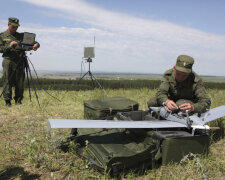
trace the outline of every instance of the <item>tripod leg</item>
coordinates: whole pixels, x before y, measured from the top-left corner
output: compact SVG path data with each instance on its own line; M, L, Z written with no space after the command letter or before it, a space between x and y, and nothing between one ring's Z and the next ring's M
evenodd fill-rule
M31 82L33 86L33 87L36 97L39 107L40 107L40 102L39 104L38 96L36 90L35 85L32 78L31 71L29 67L29 65L27 60L26 58L27 64L26 65L28 70Z
M80 81L90 72L86 72L79 80Z
M95 87L95 85L92 73L89 71L89 75L91 78L93 87Z
M38 81L40 87L41 84L39 80L38 76L33 64L32 63L29 58L28 56L27 59L28 60L29 60L30 64L31 64L35 74ZM50 94L47 90L43 89L48 95L57 100L60 102L62 101L60 100L54 96ZM27 61L27 62L28 62L28 61Z
M29 92L30 103L31 101L31 96L30 85L29 78L28 74L29 76L28 71L27 66L25 67L27 80Z
M94 79L97 83L100 89L102 89L106 96L108 94L106 92L101 85L92 73L90 71L89 75L90 74L92 81Z

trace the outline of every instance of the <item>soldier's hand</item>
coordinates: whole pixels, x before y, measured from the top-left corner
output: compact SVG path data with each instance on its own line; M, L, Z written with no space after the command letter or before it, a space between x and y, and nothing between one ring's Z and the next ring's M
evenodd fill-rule
M18 43L15 41L11 41L9 47L10 45L10 49L11 48L17 45Z
M166 107L166 109L168 112L172 112L174 110L178 109L178 107L174 101L168 99L165 103Z
M35 43L32 48L35 52L39 47L38 43Z
M188 103L185 103L179 106L179 107L182 112L185 112L187 110L190 112L194 111L194 106L192 104Z

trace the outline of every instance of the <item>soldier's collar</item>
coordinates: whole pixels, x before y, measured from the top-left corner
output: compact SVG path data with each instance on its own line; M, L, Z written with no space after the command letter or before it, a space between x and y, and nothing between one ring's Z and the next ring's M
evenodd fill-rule
M170 82L176 82L174 71L172 71L172 73L169 79Z
M7 28L6 33L6 35L9 36L10 35L15 36L18 32L13 33L15 34L10 34L9 30Z
M5 32L7 36L11 35L8 29L5 31Z

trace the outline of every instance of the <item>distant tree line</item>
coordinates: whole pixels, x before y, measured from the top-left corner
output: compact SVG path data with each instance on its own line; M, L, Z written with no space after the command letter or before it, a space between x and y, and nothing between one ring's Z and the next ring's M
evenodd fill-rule
M80 80L82 81L76 80L55 79L33 79L34 84L37 89L54 90L90 90L94 88L94 87L98 87L98 85L96 81L86 80ZM146 88L153 89L158 88L161 82L160 80L98 80L102 87L106 89L117 89L121 88L126 89L131 89ZM205 82L205 87L208 89L225 89L225 83L211 82ZM28 84L26 80L25 81L25 88L28 88ZM3 84L3 82L1 79L0 81L0 85L2 88ZM30 86L32 86L32 84L30 81Z

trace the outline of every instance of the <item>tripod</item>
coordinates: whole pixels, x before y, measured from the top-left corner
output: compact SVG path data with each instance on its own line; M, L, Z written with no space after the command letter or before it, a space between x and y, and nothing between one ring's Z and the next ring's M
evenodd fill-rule
M32 77L31 72L28 61L28 57L27 56L25 51L24 58L25 62L24 60L25 73L27 78L28 87L29 91L30 102L31 100L31 93L30 88L31 90L30 85L30 81L31 81L33 88L33 89L35 93L36 99L38 103L38 104L40 108L40 102L39 104L38 96L37 94L35 85ZM34 70L35 72L35 69Z
M92 61L92 59L90 58L86 59L85 59L89 64L89 70L79 79L79 83L86 75L89 75L91 78L93 86L94 86L94 79L96 81L100 89L101 89L105 92L103 93L106 93L101 85L92 73L91 74L90 68L90 64Z
M15 76L17 70L22 67L23 70L24 68L24 74L27 79L28 86L29 92L30 102L31 100L31 93L30 89L31 89L30 85L30 81L32 83L33 89L35 93L36 97L39 107L40 107L40 102L39 104L38 96L36 90L35 83L34 85L33 79L31 73L30 66L29 68L28 58L26 54L26 50L20 57L20 59L18 63L16 64L15 68L9 77L7 82L3 85L3 89L1 94L0 97L2 96L5 90L9 84L13 83L11 82L14 77L14 74Z
M29 58L26 53L26 50L22 55L19 61L16 65L14 70L10 76L8 81L3 85L3 90L0 96L0 98L3 94L8 84L9 84L13 77L16 72L17 68L19 68L21 65L24 70L25 76L27 79L27 85L28 85L30 101L31 101L31 88L30 83L32 84L34 92L35 92L36 99L38 103L38 104L40 108L40 102L39 104L38 96L36 90L35 84L32 76L31 71L29 64L29 61L32 66L34 72L38 81L39 85L40 85L39 79L36 71L34 67L34 66ZM61 102L58 98L55 97L50 94L45 90L44 90L48 95Z

